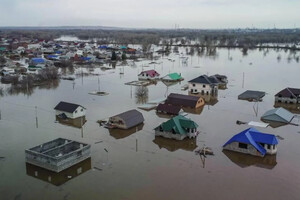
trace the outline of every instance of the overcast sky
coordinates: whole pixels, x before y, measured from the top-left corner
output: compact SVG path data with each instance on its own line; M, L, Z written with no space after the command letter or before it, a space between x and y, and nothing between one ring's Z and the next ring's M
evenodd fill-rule
M179 24L180 28L244 28L248 27L265 28L273 28L274 24L278 28L289 28L300 27L300 0L104 0L4 0L0 0L0 26L110 26L138 28L174 28L175 24Z

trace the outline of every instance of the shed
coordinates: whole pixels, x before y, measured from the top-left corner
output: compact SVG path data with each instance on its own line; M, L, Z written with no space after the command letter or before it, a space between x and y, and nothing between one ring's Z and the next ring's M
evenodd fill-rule
M287 110L281 107L280 108L276 108L268 111L263 114L261 118L261 120L266 121L278 122L283 123L290 123L294 117L295 115Z
M277 147L278 141L275 135L271 134L263 133L260 132L254 128L250 128L245 130L234 136L223 145L223 149L234 151L242 153L249 154L262 157L266 154L276 154L277 152Z
M185 95L181 94L171 93L168 97L166 101L166 104L170 104L176 106L185 107L194 108L198 108L204 105L205 103L204 99L202 97L196 96Z
M173 115L178 115L181 110L181 107L179 106L167 104L159 104L156 109L157 112L160 113L168 114Z
M144 118L141 112L137 111L138 110L133 109L114 116L109 118L109 123L110 127L114 128L127 129L131 128L140 124L144 122Z
M85 116L86 112L86 108L80 105L61 101L62 102L58 103L54 109L55 111L56 109L56 116L62 115L63 114L67 116L67 118L75 119L81 117Z
M256 101L262 101L262 99L265 95L267 93L260 91L258 91L248 90L244 92L238 96L238 99L241 100Z
M182 140L187 137L192 138L193 138L197 137L198 133L197 129L198 125L193 121L181 115L177 115L179 116L174 117L166 122L164 122L153 130L155 130L155 135L178 140Z

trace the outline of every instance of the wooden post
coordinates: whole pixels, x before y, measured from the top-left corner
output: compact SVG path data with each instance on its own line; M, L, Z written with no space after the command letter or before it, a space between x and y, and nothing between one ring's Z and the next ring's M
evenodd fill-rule
M243 71L243 77L242 88L244 88L244 84L245 74Z

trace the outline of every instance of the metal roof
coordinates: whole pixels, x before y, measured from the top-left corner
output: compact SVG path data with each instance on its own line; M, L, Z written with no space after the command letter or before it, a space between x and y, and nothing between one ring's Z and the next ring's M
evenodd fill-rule
M292 95L295 99L296 98L300 95L300 89L296 88L286 88L282 90L275 95L276 96L286 97L290 98Z
M224 148L227 144L229 144L233 142L239 142L247 144L251 144L253 146L264 156L266 153L266 149L259 144L262 143L271 145L275 145L278 144L278 141L275 135L271 134L263 133L260 132L254 128L251 128L247 129L234 136L223 145Z
M66 112L71 113L72 113L79 107L83 107L84 109L84 107L77 104L70 103L61 101L59 104L58 103L54 109L57 110Z
M144 122L144 118L141 112L138 111L134 109L127 111L114 116L114 117L118 117L122 119L126 125L128 129L129 128L133 127Z
M290 123L294 117L295 115L287 110L281 107L280 108L276 108L268 111L262 115L261 119L264 120L268 121L272 121L286 123Z
M198 77L187 82L195 83L206 84L212 85L214 84L216 85L220 83L220 82L215 76L211 76L209 77L206 75L202 75Z
M167 104L170 104L178 106L189 107L196 107L197 103L201 97L186 95L181 94L171 93L168 97L166 101Z
M248 90L238 96L238 99L245 100L260 100L264 97L266 93L261 91L258 91Z

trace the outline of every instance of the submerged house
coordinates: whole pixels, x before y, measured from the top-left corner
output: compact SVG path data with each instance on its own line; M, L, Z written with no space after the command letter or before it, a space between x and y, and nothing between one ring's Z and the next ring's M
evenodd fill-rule
M281 107L280 108L276 108L268 111L263 114L261 118L262 121L269 122L275 122L287 124L291 122L295 116L294 114L285 109Z
M136 126L143 123L144 122L144 118L141 112L137 111L138 110L133 109L111 117L109 119L108 126L109 128L113 128L128 129Z
M173 82L185 80L181 77L181 74L175 73L171 73L161 78L162 81Z
M157 71L153 70L146 70L148 71L143 71L138 75L138 79L143 80L153 80L158 79L160 75Z
M251 155L264 157L267 154L276 154L277 152L277 147L278 141L275 135L271 134L263 133L260 132L254 128L249 128L234 136L223 145L223 149L228 150L234 151L247 154L251 154Z
M177 115L179 116L174 117L166 122L164 122L153 130L155 130L155 135L157 136L161 136L167 138L179 140L182 140L187 137L189 138L193 138L197 137L198 133L197 129L198 125L193 121L181 115Z
M66 102L62 101L59 104L58 103L54 109L55 111L56 109L56 116L61 116L59 117L66 118L75 119L80 117L84 117L86 113L86 108L80 105Z
M281 103L292 104L300 104L300 89L296 88L286 88L282 90L275 95L275 102Z
M239 101L240 100L255 101L262 101L262 99L265 95L267 93L260 91L258 91L248 90L244 92L238 96Z
M205 103L204 99L202 97L186 95L181 94L171 93L167 98L166 102L164 103L169 104L176 106L191 108L198 108L204 105Z
M188 82L188 91L193 94L212 95L214 95L218 93L218 86L220 83L220 81L215 77L208 77L207 75L203 75L193 79Z
M54 172L59 172L68 168L78 163L91 157L91 150L90 152L91 145L66 139L59 138L54 140L53 140L26 150L25 149L26 162L36 166L38 166Z

